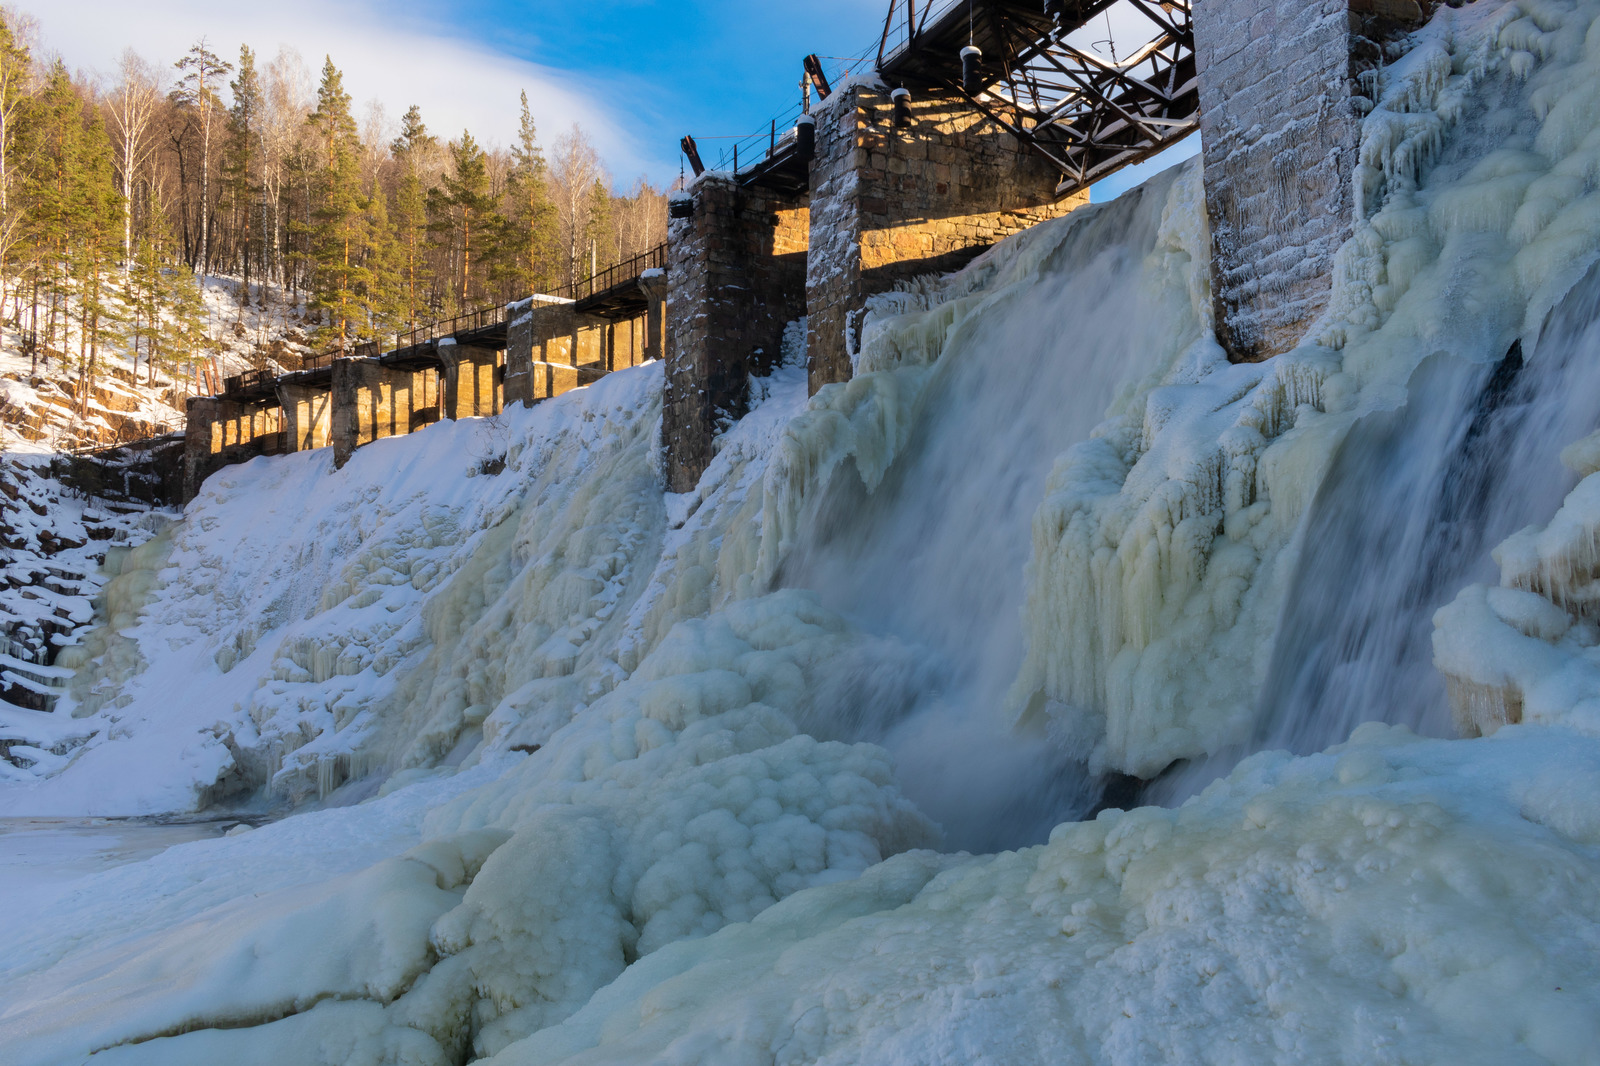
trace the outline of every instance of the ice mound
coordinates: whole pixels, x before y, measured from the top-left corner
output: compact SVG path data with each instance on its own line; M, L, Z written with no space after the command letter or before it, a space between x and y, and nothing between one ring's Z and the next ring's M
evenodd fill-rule
M1580 1063L1591 1059L1600 999L1586 935L1600 920L1593 804L1586 795L1600 772L1594 751L1539 732L1494 745L1494 769L1451 742L1422 741L1403 730L1372 724L1341 748L1310 758L1258 755L1179 811L1148 808L1057 828L1047 846L980 859L938 859L918 852L891 860L854 881L797 895L747 924L665 950L635 966L570 1019L489 1059L497 1066L665 1062L886 1062L1125 1063L1222 1061Z
M1547 525L1529 527L1507 538L1493 553L1502 573L1500 586L1473 584L1435 614L1434 661L1447 680L1458 733L1470 737L1494 734L1504 726L1527 722L1564 725L1600 737L1600 586L1600 476L1592 473L1579 482Z
M850 636L844 624L797 591L739 603L713 618L678 624L628 679L499 778L434 807L422 824L424 843L356 873L272 895L241 897L140 933L131 945L92 942L70 953L0 1015L19 1053L68 1056L116 1043L132 1061L184 1061L186 1046L219 1053L214 1033L185 1043L185 1031L244 1026L254 1039L345 1050L345 1026L367 1026L377 1044L423 1055L406 1061L456 1061L467 1048L482 1057L567 1017L630 964L675 942L747 921L795 892L855 877L894 853L937 843L937 831L899 793L882 750L798 736L792 716L819 686L817 674ZM388 1008L381 1027L371 1013L318 1007L326 1000L364 1000ZM88 1009L94 1025L62 1025ZM117 1005L99 1016L85 1004ZM250 835L268 848L268 829Z

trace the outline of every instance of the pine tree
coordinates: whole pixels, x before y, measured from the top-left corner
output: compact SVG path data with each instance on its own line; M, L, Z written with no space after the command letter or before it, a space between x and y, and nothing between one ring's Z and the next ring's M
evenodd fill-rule
M232 69L232 65L222 60L207 48L205 39L201 38L174 67L184 73L173 93L174 101L196 110L201 134L201 199L199 211L200 240L197 263L203 274L210 269L211 172L210 168L215 117L222 106L217 91L222 78Z
M381 190L375 187L367 199L368 206L366 219L368 242L361 296L367 318L365 333L368 338L395 331L408 320L406 293L403 275L403 252L388 214L386 202Z
M10 11L0 9L0 306L4 303L5 283L10 273L13 248L23 236L25 199L18 196L21 184L20 150L26 140L26 124L33 91L33 64L29 50L17 40L12 24L14 17Z
M253 227L260 188L255 178L259 153L260 119L263 103L260 79L256 69L254 52L247 46L241 46L237 77L230 84L233 100L229 121L225 168L226 186L238 233L242 267L241 307L249 302L250 292Z
M76 161L80 227L75 235L77 288L79 292L81 381L80 406L85 407L94 385L101 346L120 348L124 342L121 328L125 321L117 295L108 280L121 239L122 199L116 183L111 142L98 112L92 112L83 132Z
M83 103L59 58L52 66L30 117L35 126L32 162L24 188L24 200L32 206L28 216L27 235L34 252L34 283L50 304L43 345L47 354L57 346L59 322L62 351L66 346L66 302L70 294L69 262L73 235L82 229L88 204L82 187Z
M317 203L309 229L310 255L314 271L310 306L328 314L329 320L321 335L346 351L363 318L359 295L371 283L364 266L369 237L366 199L361 193L356 127L350 112L350 97L342 88L342 74L327 60L318 94L318 108L308 119L321 140L321 166L315 185Z
M597 178L590 190L590 206L585 234L589 256L588 271L591 278L597 272L601 263L609 264L617 260L613 249L614 237L614 224L611 196L603 178Z
M506 197L507 209L502 219L496 269L490 273L497 280L507 280L521 293L550 287L557 229L556 208L550 197L547 165L537 139L535 126L528 103L527 93L521 94L521 119L517 141L512 147L512 165L508 176Z
M337 165L336 154L352 150L357 137L357 126L351 110L352 98L343 88L342 73L333 64L329 55L325 60L317 96L317 109L308 116L308 121L319 137L322 148L321 166L326 170Z
M415 330L420 316L430 312L423 291L428 275L426 256L428 224L427 210L428 198L421 176L421 156L436 147L437 140L427 132L418 107L412 104L402 120L402 132L391 145L391 153L401 165L402 171L396 190L393 218L398 248L404 308L399 317Z
M476 260L486 249L489 228L486 224L494 210L485 155L469 132L464 131L461 139L450 144L452 169L442 177L443 188L429 191L429 203L436 220L433 227L436 231L460 238L459 300L464 306L470 298L472 273Z
M199 362L210 340L206 331L206 313L199 279L191 272L170 266L161 269L162 285L161 301L167 308L167 317L160 330L165 344L158 364L173 373L182 366L186 379L193 379Z
M129 265L127 277L127 296L132 315L130 343L132 349L134 378L137 382L141 348L144 353L149 384L154 385L156 364L160 354L162 297L161 252L155 241L148 234L137 239Z

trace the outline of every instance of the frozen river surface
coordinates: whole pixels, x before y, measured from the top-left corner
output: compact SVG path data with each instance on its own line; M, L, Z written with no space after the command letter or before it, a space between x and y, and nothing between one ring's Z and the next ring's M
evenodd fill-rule
M120 865L146 859L180 843L217 837L239 823L237 819L166 823L135 819L0 818L0 904L13 911L17 905L34 903L69 881Z

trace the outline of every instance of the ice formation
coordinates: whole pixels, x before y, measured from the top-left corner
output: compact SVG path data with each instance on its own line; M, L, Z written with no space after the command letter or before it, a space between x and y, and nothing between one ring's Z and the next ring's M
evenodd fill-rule
M954 277L923 281L872 301L853 380L809 399L793 359L762 380L695 491L665 498L658 489L659 366L632 368L548 403L374 443L336 473L322 452L260 460L215 475L182 523L123 560L61 719L98 730L59 774L0 792L4 813L177 811L252 794L318 808L97 874L11 908L15 934L0 969L0 1039L16 1061L144 1063L1106 1062L1591 1062L1599 1039L1600 705L1600 438L1590 436L1600 381L1588 366L1600 291L1594 152L1600 141L1600 3L1483 0L1438 13L1405 61L1383 71L1364 130L1357 234L1341 253L1331 310L1299 350L1259 366L1229 366L1210 338L1206 231L1197 163L1006 242ZM1027 817L1086 813L1101 772L1152 779L1183 759L1198 768L1189 802L1064 821L1035 845L978 857L949 847L1009 802L1060 792ZM1465 740L1434 719L1409 643L1430 614L1440 709L1448 686Z

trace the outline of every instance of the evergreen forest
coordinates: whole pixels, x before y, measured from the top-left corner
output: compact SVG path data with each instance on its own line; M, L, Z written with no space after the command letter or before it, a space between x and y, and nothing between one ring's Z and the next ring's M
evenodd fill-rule
M505 149L465 131L434 131L415 105L394 118L378 103L358 111L332 57L313 70L291 49L265 59L247 45L224 55L202 39L175 61L153 62L129 50L108 78L75 73L43 50L28 17L0 7L0 316L33 364L71 373L78 396L86 396L112 353L132 357L134 378L154 383L159 372L180 380L203 373L211 337L201 293L202 278L227 277L239 312L277 302L295 310L311 346L337 352L467 310L563 288L664 241L667 198L642 178L619 191L585 132L575 126L545 146L523 93L520 124Z

